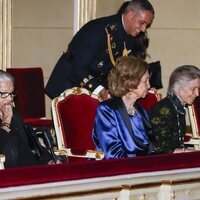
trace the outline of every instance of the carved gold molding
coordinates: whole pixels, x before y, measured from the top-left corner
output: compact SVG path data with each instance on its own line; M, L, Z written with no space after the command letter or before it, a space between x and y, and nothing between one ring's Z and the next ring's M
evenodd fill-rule
M11 66L11 27L12 9L12 5L11 7L12 0L0 0L0 11L1 9L0 16L0 69L1 69L5 70L6 68Z

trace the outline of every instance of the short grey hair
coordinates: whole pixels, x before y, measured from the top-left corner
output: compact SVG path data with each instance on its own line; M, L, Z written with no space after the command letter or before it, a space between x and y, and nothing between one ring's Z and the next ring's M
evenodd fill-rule
M9 80L13 82L13 84L15 84L15 80L13 76L7 72L2 70L0 70L0 81Z
M182 88L189 84L189 82L195 79L200 79L200 69L198 67L191 65L182 65L184 66L177 67L172 73L169 79L169 84L167 94L172 96L177 94L178 91Z

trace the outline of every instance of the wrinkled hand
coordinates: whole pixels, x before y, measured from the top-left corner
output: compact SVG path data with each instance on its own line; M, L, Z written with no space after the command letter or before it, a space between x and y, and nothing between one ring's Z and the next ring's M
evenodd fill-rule
M11 108L13 108L12 104L6 104L1 106L2 117L2 121L3 123L7 123L10 124L11 122L11 121L13 114L13 109Z
M109 99L111 97L108 90L104 88L99 92L100 97L104 100Z

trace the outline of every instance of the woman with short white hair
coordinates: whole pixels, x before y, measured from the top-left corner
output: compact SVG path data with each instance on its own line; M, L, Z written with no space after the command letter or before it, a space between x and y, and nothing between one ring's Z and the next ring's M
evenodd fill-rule
M157 152L162 153L168 153L179 152L185 149L184 143L184 139L186 126L185 117L185 107L192 104L197 96L199 96L200 84L200 70L198 67L191 65L185 65L177 68L173 71L170 77L169 82L167 97L166 97L151 108L149 112L152 124L153 132L155 135Z
M15 96L16 96L14 84L14 78L8 73L4 71L0 70L0 153L5 155L5 168L37 165L44 164L48 164L52 159L52 157L45 148L41 148L41 155L42 153L41 159L34 154L33 150L30 145L30 139L25 131L25 125L19 113L15 107L13 101Z

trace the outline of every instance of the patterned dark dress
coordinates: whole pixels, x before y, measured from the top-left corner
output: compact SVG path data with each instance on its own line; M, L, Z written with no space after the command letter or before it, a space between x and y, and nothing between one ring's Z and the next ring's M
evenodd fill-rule
M178 98L175 96L168 96L162 100L151 108L149 112L149 116L152 124L153 134L155 134L156 142L156 149L158 153L173 153L173 151L177 148L183 148L184 146L184 138L186 125L185 118L185 109Z

